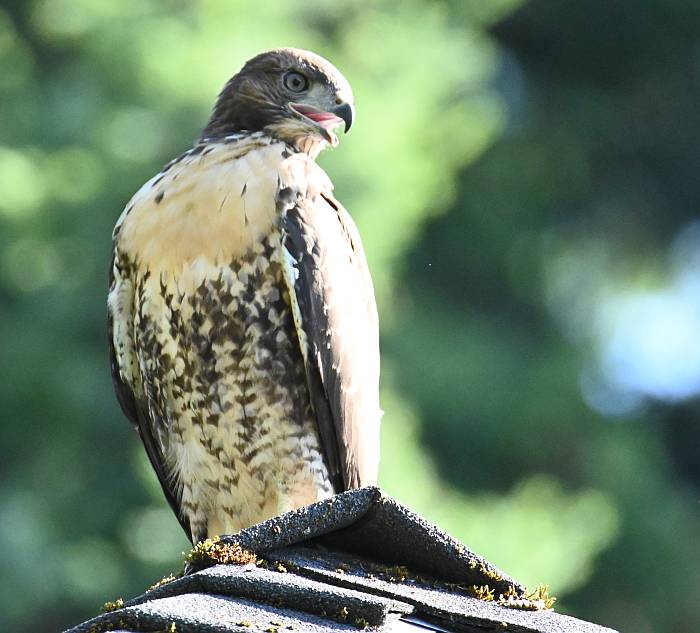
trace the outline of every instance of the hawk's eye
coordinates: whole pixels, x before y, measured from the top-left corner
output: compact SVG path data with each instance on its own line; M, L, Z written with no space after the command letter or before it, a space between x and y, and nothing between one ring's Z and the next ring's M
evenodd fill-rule
M290 71L284 75L283 82L285 87L292 92L299 93L305 91L309 85L308 79L300 73L295 71Z

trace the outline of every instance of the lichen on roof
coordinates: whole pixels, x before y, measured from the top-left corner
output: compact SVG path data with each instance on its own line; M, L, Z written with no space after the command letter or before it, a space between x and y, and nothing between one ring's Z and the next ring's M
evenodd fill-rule
M185 564L191 572L198 570L217 564L233 564L237 565L256 564L258 560L255 554L247 549L243 549L238 543L232 543L222 542L219 536L198 542L189 552L184 553Z

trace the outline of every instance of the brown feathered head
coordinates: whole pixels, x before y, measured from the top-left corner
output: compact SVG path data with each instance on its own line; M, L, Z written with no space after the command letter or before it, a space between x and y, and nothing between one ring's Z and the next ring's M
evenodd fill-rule
M338 139L333 130L344 122L346 132L351 128L354 115L353 95L349 83L331 63L312 52L291 48L280 48L260 54L248 61L239 73L230 79L220 94L209 122L203 132L202 138L222 136L241 131L255 132L262 131L293 145L298 149L315 155L328 144L337 145Z

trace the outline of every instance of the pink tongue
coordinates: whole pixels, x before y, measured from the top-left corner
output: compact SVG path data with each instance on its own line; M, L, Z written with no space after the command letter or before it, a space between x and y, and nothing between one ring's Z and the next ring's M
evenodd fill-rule
M310 112L305 115L311 119L318 122L334 120L340 121L341 119L333 114L329 112Z
M341 123L344 121L332 113L329 112L317 111L304 108L297 108L300 112L310 119L321 124L336 123ZM327 125L323 125L323 127L327 127Z

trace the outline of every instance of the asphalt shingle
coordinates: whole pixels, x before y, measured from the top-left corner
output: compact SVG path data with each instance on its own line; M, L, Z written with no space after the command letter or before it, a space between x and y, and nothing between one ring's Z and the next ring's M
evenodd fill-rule
M490 563L375 488L362 488L286 514L221 539L222 544L237 545L258 555L259 563L215 565L164 584L128 602L121 609L101 615L70 630L68 633L97 633L103 631L201 633L234 631L280 633L287 631L353 631L367 627L381 631L427 630L472 632L511 631L522 633L612 633L608 629L547 610L532 611L503 606L468 595L470 586L488 586L498 595L509 590L522 596L524 588Z

